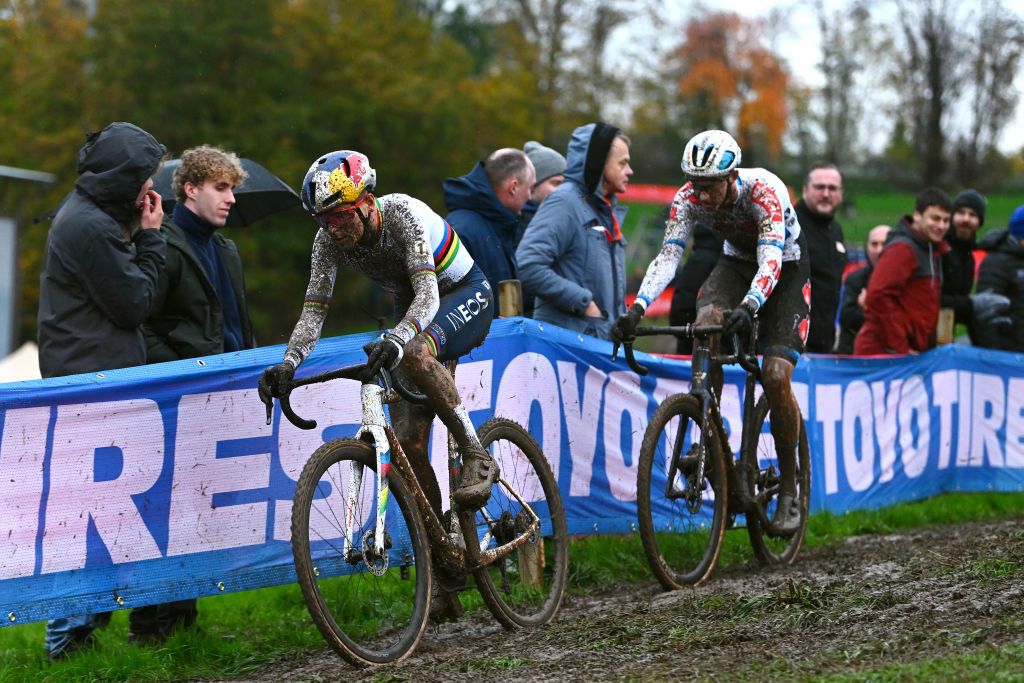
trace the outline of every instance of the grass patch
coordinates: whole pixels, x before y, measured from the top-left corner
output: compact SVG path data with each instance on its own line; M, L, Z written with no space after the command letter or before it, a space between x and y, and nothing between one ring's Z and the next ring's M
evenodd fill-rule
M920 662L897 664L876 669L847 674L838 674L815 678L814 680L830 683L864 682L875 683L903 683L913 681L960 681L1019 681L1024 679L1024 645L1010 645L1001 647L987 646L973 652L948 656Z
M42 623L0 628L0 683L28 681L153 681L195 679L240 679L276 660L326 648L312 623L296 584L200 599L199 633L179 633L158 649L127 645L127 612L116 613L109 627L97 632L97 648L83 652L67 661L51 664L45 660ZM806 546L825 546L852 535L895 532L933 524L996 520L1021 516L1024 509L1024 494L983 493L979 494L954 494L879 510L853 512L845 515L815 514L810 519ZM583 592L609 588L617 583L653 582L637 533L627 536L599 536L576 539L570 546L570 591ZM738 618L768 613L790 614L792 619L811 619L830 606L871 607L871 601L899 600L899 596L871 595L853 586L836 585L821 593L798 584L746 602L717 596L702 598L698 606ZM976 562L978 573L995 577L1021 570L1021 546L992 552L993 560ZM754 562L744 530L727 533L720 566L740 565ZM629 641L629 634L608 631L589 635L587 641L607 648ZM517 658L480 659L481 665L494 670L513 670L527 663ZM562 630L557 622L548 630L551 638L588 632L578 621ZM466 608L481 609L479 596L474 590L462 594ZM985 656L997 663L1019 650L995 650ZM674 642L684 643L698 636L683 629L673 635ZM877 680L911 680L905 677ZM916 673L925 679L924 668ZM1017 536L1024 542L1024 530Z

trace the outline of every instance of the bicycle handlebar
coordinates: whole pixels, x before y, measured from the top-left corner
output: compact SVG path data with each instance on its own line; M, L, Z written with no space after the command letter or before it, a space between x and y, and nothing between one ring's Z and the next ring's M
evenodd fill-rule
M633 337L663 335L668 335L680 338L703 338L724 332L725 326L720 324L706 325L689 324L681 326L637 327ZM743 347L739 334L733 334L733 341L735 353L727 362L735 362L744 370L752 374L760 380L760 368L758 364L756 355L740 351ZM633 348L633 339L622 342L628 365L640 376L648 375L649 369L636 361ZM617 360L620 343L616 342L613 349L612 360Z
M373 382L376 378L366 376L367 363L353 365L295 380L289 382L286 393L278 398L284 416L295 426L305 430L315 429L317 421L305 419L296 414L290 405L290 394L297 387L325 382L337 379L351 379L364 384ZM410 388L386 369L381 368L378 374L385 389L389 393L393 389L404 399L412 403L425 404L428 400L426 395ZM273 397L265 402L267 413L267 425L271 423L273 407Z

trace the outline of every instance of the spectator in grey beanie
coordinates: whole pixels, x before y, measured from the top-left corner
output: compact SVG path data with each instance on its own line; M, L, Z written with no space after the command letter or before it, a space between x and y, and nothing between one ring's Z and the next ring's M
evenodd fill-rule
M976 235L984 221L987 202L984 196L971 188L957 194L952 203L951 224L945 238L951 249L942 256L943 283L940 307L953 309L956 323L967 325L973 341L974 335L975 312L971 292L974 288L975 262L973 253L977 246Z
M536 141L529 141L524 146L523 150L530 159L536 170L536 181L531 194L531 201L539 206L550 193L564 182L564 173L566 166L566 159L561 153Z

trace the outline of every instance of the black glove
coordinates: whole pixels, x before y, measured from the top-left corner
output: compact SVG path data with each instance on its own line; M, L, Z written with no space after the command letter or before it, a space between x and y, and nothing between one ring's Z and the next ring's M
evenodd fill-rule
M970 295L974 324L984 324L998 317L1008 309L1011 301L1006 296L992 292L983 292Z
M724 334L727 338L738 334L744 343L748 338L753 325L753 317L754 313L745 302L731 311L725 323Z
M619 317L612 326L610 333L611 338L613 342L620 344L635 337L635 330L644 313L643 307L638 304L634 303L625 314Z
M270 405L273 397L282 397L288 393L288 386L294 376L295 370L289 363L283 362L278 364L267 367L264 371L258 383L258 393L260 398L265 404Z
M369 343L364 346L364 351L367 355L367 372L368 376L375 376L383 367L391 371L400 362L403 354L403 346L400 340L390 335L386 335L380 339Z

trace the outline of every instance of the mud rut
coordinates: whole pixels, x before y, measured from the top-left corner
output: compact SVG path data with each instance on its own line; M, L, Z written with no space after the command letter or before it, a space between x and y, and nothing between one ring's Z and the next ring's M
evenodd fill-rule
M696 589L664 594L654 582L611 586L598 593L569 596L556 622L546 628L509 634L501 629L484 610L461 623L429 628L416 654L400 664L363 671L353 669L327 650L279 661L252 680L267 681L469 681L740 680L810 678L822 674L868 672L893 663L909 663L1024 641L1024 520L929 527L899 534L858 536L829 547L805 551L796 566L775 572L760 571L753 563L719 571L708 584ZM1014 674L1024 678L1024 664Z

